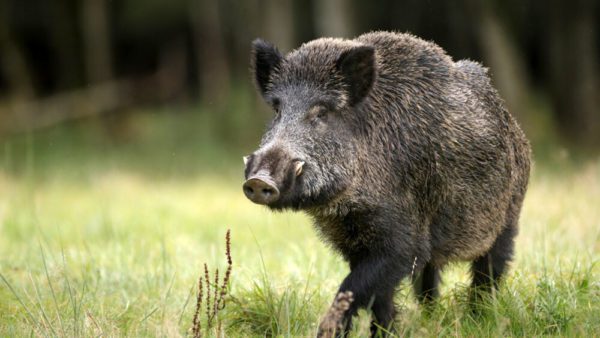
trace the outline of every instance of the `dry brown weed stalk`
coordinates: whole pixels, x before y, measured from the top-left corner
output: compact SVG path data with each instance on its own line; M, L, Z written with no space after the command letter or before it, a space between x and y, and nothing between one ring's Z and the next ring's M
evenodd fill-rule
M214 336L221 336L222 324L218 315L220 311L224 309L225 305L225 299L227 295L232 267L230 229L226 234L226 248L227 268L221 284L219 286L219 272L217 267L214 273L214 283L211 282L208 266L204 262L204 276L201 275L198 280L198 288L196 300L196 305L193 318L191 331L192 337L199 338L203 336L202 323L202 314L203 300L205 303L205 313L206 325L204 332L208 337L211 330L216 327L217 332ZM205 294L207 299L202 299ZM213 296L211 299L211 291Z

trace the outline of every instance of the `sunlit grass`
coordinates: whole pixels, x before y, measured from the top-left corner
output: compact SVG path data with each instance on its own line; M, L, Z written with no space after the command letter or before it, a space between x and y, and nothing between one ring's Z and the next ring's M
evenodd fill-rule
M140 155L137 146L117 147L95 146L84 137L81 145L66 145L65 139L55 153L43 140L7 142L0 174L0 336L185 336L192 323L194 288L205 261L212 268L225 268L224 235L231 228L233 265L231 288L223 319L228 336L314 335L317 324L348 269L317 237L308 218L300 214L270 212L247 201L241 192L241 160L236 160L242 152L224 152L217 159L215 151L197 153L201 159L185 160L194 154L194 147L182 148L167 142L177 150L172 163L165 163L169 151L160 147L161 137ZM535 167L522 216L516 258L507 280L480 316L473 316L467 305L468 266L456 263L445 270L441 298L428 315L422 312L406 286L396 299L403 310L398 319L401 335L524 336L557 335L600 336L600 160L591 160L578 164L566 158ZM153 146L156 150L158 174L147 166ZM365 334L368 319L364 313L356 330ZM189 169L198 163L202 170Z

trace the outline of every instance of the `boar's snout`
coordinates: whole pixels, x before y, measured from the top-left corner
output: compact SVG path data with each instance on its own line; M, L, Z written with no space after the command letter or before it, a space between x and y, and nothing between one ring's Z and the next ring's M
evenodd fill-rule
M269 176L255 176L248 179L243 185L243 189L246 196L249 199L253 202L259 204L267 205L276 201L279 199L279 191L275 184Z
M244 193L248 199L255 203L277 208L282 206L283 201L289 202L294 200L298 189L301 176L305 176L305 161L292 155L280 147L267 147L269 148L259 150L251 155L244 157L246 180L243 185L243 189Z

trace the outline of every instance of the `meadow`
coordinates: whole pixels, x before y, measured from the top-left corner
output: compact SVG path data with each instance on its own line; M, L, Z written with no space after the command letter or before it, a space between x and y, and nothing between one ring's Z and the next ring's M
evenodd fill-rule
M189 336L194 313L197 281L204 273L203 263L212 269L226 270L225 235L230 228L233 267L224 309L217 314L222 330L208 329L207 336L312 336L349 268L318 239L307 216L291 213L273 213L246 200L241 189L243 179L241 158L257 144L260 133L240 135L240 144L230 145L220 140L231 136L220 132L203 114L182 113L142 114L131 116L129 137L117 142L108 139L99 123L90 121L14 136L0 142L0 336L109 336ZM484 312L474 316L467 303L469 276L468 264L456 263L444 270L441 299L428 311L421 310L406 282L396 300L402 310L398 318L398 336L600 336L600 157L579 157L558 146L537 155L522 216L516 256L509 274L498 292L484 303ZM362 312L353 336L364 336L368 332L368 313ZM206 318L201 310L201 321L206 329Z

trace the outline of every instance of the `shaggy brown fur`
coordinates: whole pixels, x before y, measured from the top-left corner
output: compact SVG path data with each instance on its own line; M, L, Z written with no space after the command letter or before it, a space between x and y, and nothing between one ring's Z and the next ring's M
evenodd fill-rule
M428 300L436 295L440 269L451 260L473 261L473 286L489 288L499 279L512 256L519 215L528 182L530 166L530 147L523 133L492 86L486 69L474 62L464 60L455 62L438 46L408 34L372 32L351 40L324 38L309 42L284 56L268 43L258 39L253 46L253 69L260 92L276 113L264 136L259 150L249 156L245 174L247 179L254 177L268 177L268 186L278 191L277 201L267 203L270 208L303 210L313 217L316 228L325 240L349 262L351 272L342 283L338 292L353 291L354 299L343 320L349 323L358 308L370 305L377 323L385 327L392 325L395 314L393 295L400 280L417 272L420 276L415 284L420 300ZM300 162L305 163L299 176L294 171Z

